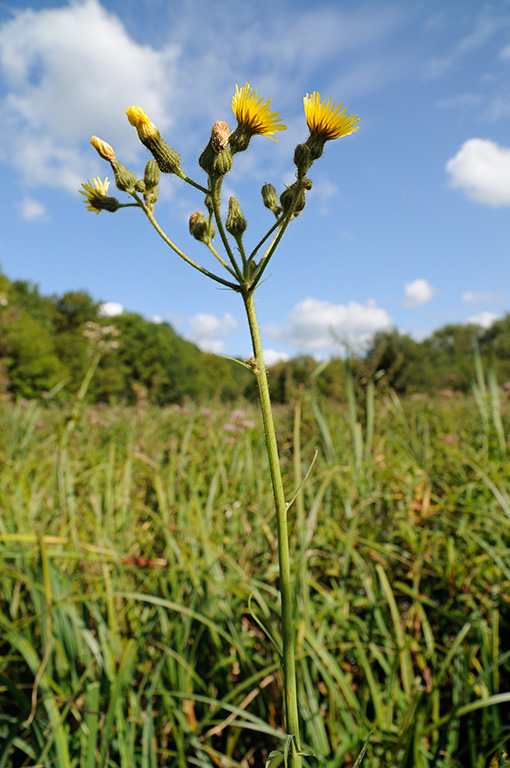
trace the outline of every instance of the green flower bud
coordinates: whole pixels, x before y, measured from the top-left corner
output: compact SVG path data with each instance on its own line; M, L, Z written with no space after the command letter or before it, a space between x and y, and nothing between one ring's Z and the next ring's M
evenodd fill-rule
M293 211L293 216L297 216L305 208L305 190L295 182L294 184L286 188L280 197L280 201L283 212L286 214L293 205ZM297 194L297 199L294 205L293 202Z
M111 166L115 176L116 185L119 190L131 193L135 191L135 185L137 181L136 176L124 166L116 160L111 160Z
M239 237L243 234L247 227L247 223L240 209L237 197L233 196L229 200L229 212L225 224L225 226L228 232L235 237Z
M149 160L146 165L145 169L144 178L145 187L147 190L151 190L156 187L159 183L161 174L158 164L155 160Z
M199 158L199 163L203 170L209 175L218 177L219 176L223 176L231 170L233 162L232 155L229 149L222 149L218 151L214 151L211 140L209 142Z
M135 185L135 191L139 192L140 193L145 193L146 189L144 181L140 179L139 181L138 179Z
M208 220L202 212L197 211L190 216L189 227L190 232L195 239L206 243L215 236L214 227L211 227L211 232L209 236L209 229Z
M306 173L313 163L314 157L313 159L312 154L310 148L305 144L300 144L296 146L294 154L294 162L297 167L300 177Z
M213 127L209 141L199 158L199 163L202 168L209 176L218 177L223 176L231 170L233 162L231 153L228 148L229 130L227 123L223 121L217 121Z
M144 195L144 199L147 205L152 208L157 201L159 197L159 191L157 186L152 189L146 191Z
M174 173L178 175L182 175L181 164L181 160L180 156L176 151L169 147L159 134L156 136L149 136L142 141L152 154L161 172L166 173Z
M276 191L272 184L264 184L261 190L264 205L270 210L274 212L277 216L280 211L278 199Z

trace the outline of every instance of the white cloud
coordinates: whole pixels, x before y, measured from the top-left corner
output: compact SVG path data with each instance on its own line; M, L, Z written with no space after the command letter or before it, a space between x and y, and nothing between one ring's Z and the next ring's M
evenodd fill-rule
M473 138L465 142L456 155L447 162L446 170L450 177L450 186L462 189L469 198L475 201L495 207L506 205L510 205L510 148L502 147L490 140L477 138Z
M435 290L426 279L417 279L413 281L405 284L405 299L404 303L407 308L415 308L428 302L433 297Z
M22 219L26 221L48 221L49 217L45 206L36 199L29 197L25 197L19 204L18 208Z
M465 323L470 324L478 325L484 328L489 328L499 317L498 315L489 311L485 311L478 314L467 319Z
M462 300L467 303L473 303L489 301L494 301L498 299L493 293L487 292L483 292L467 291L462 294Z
M174 80L173 67L177 49L170 47L160 52L147 45L140 45L130 38L119 19L104 9L97 0L85 0L58 8L20 11L0 27L0 69L6 93L0 104L5 159L14 164L23 174L25 183L40 184L76 189L79 179L91 174L92 150L87 150L87 160L82 159L80 144L96 133L133 156L139 145L136 133L123 117L126 105L140 103L163 128L169 124L164 104Z
M315 350L324 350L340 342L361 344L378 330L391 327L390 317L384 309L377 307L375 301L369 300L363 305L351 300L347 305L333 304L327 301L310 298L306 298L294 307L290 313L285 328L274 327L266 328L268 335L279 338L302 349Z
M264 349L263 354L265 364L268 368L272 366L279 362L285 362L290 359L290 355L284 352L280 352L272 349Z
M199 313L190 319L186 338L196 344L204 351L216 353L223 353L225 348L224 339L230 335L238 326L238 323L230 313L225 313L222 319L213 314Z
M263 0L256 15L250 5L229 1L209 5L201 0L186 0L175 14L162 7L157 32L158 40L169 40L154 46L133 38L121 19L98 0L69 0L68 4L33 3L33 8L12 11L14 17L0 25L0 75L3 95L0 106L3 159L14 166L26 184L58 186L74 191L85 179L104 172L104 165L88 145L92 133L111 143L125 163L131 162L141 149L135 131L126 121L123 110L130 104L140 104L171 141L167 130L173 121L180 126L179 149L184 155L192 147L195 154L197 134L205 141L204 122L233 118L229 105L233 83L249 78L264 96L271 96L290 126L298 122L301 137L303 121L301 108L295 94L310 88L310 77L326 66L329 71L324 86L351 99L356 93L380 91L382 84L401 76L393 47L388 55L382 46L406 20L406 14L395 8L373 9L368 18L365 9L341 9L325 6L289 14L288 7ZM259 159L270 155L271 142L259 142ZM147 3L146 26L157 14ZM238 173L245 158L239 157Z
M114 317L123 314L125 310L122 304L115 302L108 301L101 304L99 308L99 315L105 317Z

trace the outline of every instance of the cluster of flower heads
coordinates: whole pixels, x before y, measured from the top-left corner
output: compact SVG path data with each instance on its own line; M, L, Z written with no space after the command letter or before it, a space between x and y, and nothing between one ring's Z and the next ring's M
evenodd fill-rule
M274 134L286 129L278 112L271 112L271 101L258 96L257 91L247 83L242 88L236 87L231 106L237 121L237 128L231 134L226 123L219 120L213 128L210 141L200 158L200 165L210 175L220 177L231 169L233 154L247 149L251 138L256 134L277 140ZM150 151L154 157L153 166L143 180L139 180L117 161L113 147L95 136L90 140L100 156L111 164L118 189L133 194L138 192L143 194L147 206L152 207L157 197L157 184L159 180L159 172L173 173L189 181L182 170L180 156L164 142L157 128L140 106L129 106L126 111L129 122L136 128L141 141ZM321 156L325 142L350 134L358 130L360 120L357 115L347 114L347 107L321 99L321 94L315 91L304 98L304 111L310 134L306 142L295 148L294 161L298 169L298 177L304 178L307 170L315 160ZM102 210L113 212L123 206L116 198L108 196L109 178L102 181L99 177L82 185L87 210L98 213Z

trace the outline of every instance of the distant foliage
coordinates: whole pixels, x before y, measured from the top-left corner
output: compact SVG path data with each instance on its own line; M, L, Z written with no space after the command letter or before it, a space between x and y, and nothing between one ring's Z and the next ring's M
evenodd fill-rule
M118 346L103 352L86 397L92 402L131 403L136 401L134 387L141 385L147 390L149 401L157 405L182 402L186 399L235 401L238 397L256 398L256 384L248 370L233 361L203 352L195 345L181 338L168 323L156 324L136 314L125 313L113 319L101 317L100 306L84 291L70 291L61 296L41 297L37 286L27 281L10 281L0 272L0 394L38 399L55 388L58 401L65 402L79 389L94 356L93 346L85 333L87 323L93 322L105 327L112 325L119 330ZM474 377L473 352L475 345L484 359L493 359L499 384L510 381L510 313L486 330L474 325L446 325L421 342L395 329L376 333L364 353L349 360L358 388L362 391L371 380L379 387L389 386L401 395L420 392L431 394L446 389L468 392ZM276 364L269 370L273 401L280 403L290 403L301 388L309 384L318 362L310 356L301 356ZM315 380L318 393L339 402L347 399L345 362L340 355L332 360Z
M136 402L135 389L141 384L147 391L149 400L158 405L181 402L187 398L201 400L232 400L244 395L251 378L247 370L233 361L202 352L197 346L179 337L168 323L155 324L136 314L126 313L112 319L101 316L100 307L85 291L66 292L63 296L42 297L36 285L25 281L10 281L0 273L0 394L36 398L44 396L53 389L58 391L57 400L64 402L75 394L84 379L98 350L102 355L86 396L93 402ZM98 347L86 331L89 323L95 323L104 328L113 327L119 331L117 343Z

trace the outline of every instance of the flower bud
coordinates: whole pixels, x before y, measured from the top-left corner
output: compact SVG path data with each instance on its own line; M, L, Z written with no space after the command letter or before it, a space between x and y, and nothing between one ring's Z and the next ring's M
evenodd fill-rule
M179 154L167 145L165 141L159 135L158 138L148 139L142 142L149 150L152 154L161 172L166 173L174 173L181 176L181 159Z
M305 190L300 186L295 183L286 188L280 197L280 201L283 212L286 213L293 207L293 216L297 216L305 208ZM295 196L297 201L294 202Z
M210 238L214 237L215 232L213 226L211 229L211 233L209 236L209 229L208 220L202 212L196 211L190 216L189 227L190 232L194 238L205 243L209 242Z
M272 184L264 184L261 190L264 205L270 210L277 214L280 212L279 204L277 194L275 189Z
M231 153L228 147L229 130L226 122L218 121L212 128L210 140L198 159L202 169L209 175L215 177L223 176L231 170L233 162Z
M235 237L239 237L243 234L247 227L247 223L240 209L237 197L233 196L229 200L229 212L225 224L225 226L228 232Z
M149 190L147 190L144 195L144 199L147 205L152 208L157 201L159 197L159 191L157 186Z
M119 190L131 193L135 191L135 186L137 181L136 176L123 165L116 160L112 160L111 164L115 177L116 185Z
M136 181L135 186L135 191L139 192L140 193L145 193L146 190L145 181L140 179Z
M90 142L94 147L100 156L102 158L110 162L112 162L117 158L113 149L109 144L95 136L93 136Z
M149 160L146 165L145 169L144 178L145 187L147 190L151 190L156 187L159 183L160 179L160 170L158 165L155 160Z
M300 144L296 146L294 154L294 162L297 167L300 177L306 173L313 163L314 157L313 159L312 154L310 148L305 144Z
M149 150L152 154L162 172L167 173L174 173L178 175L182 175L181 166L181 160L179 154L174 150L168 146L161 136L158 129L150 120L143 109L135 106L131 106L126 109L127 116L130 123L137 128L138 135L140 140Z

